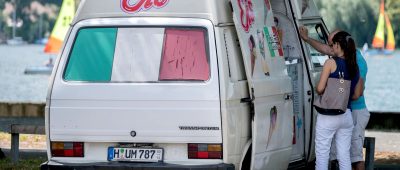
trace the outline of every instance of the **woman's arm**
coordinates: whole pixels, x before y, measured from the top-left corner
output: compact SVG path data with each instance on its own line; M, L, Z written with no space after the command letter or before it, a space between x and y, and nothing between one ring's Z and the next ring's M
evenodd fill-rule
M317 92L319 95L323 94L324 91L327 83L328 78L331 72L333 65L334 67L335 61L333 59L329 59L325 61L323 69L321 73L320 79L318 84L317 87Z
M308 36L308 29L304 26L300 26L299 28L299 32L302 39L309 44L315 49L319 52L330 56L334 56L335 55L332 48L327 44L322 43Z
M355 100L359 98L359 97L363 95L364 86L363 79L360 77L355 88L354 93L352 97L353 100Z

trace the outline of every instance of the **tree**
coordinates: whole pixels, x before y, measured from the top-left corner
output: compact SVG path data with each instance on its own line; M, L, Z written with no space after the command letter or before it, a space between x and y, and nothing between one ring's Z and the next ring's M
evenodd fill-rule
M374 11L371 7L370 3L366 3L365 0L354 0L350 1L344 0L337 0L333 1L329 0L315 0L317 1L323 17L327 25L330 30L336 29L336 28L348 31L353 37L356 41L356 46L362 46L366 42L372 42L373 31L377 16L374 15Z
M350 1L346 0L315 0L327 25L327 27L331 30L338 28L348 31L355 38L357 46L361 47L365 43L371 44L374 35L379 14L379 8L380 0L354 0ZM397 0L386 0L385 4L386 10L391 20L395 35L396 39L396 44L399 44L400 40L399 33L399 26L393 23L400 23L400 2Z
M33 2L37 2L48 8L52 5L56 7L57 13L63 0L4 0L0 0L0 9L4 9L6 3L11 3L15 5L17 14L17 20L22 20L23 24L21 27L16 30L16 35L21 37L29 42L33 42L36 39L44 36L45 32L50 32L55 22L56 17L50 17L47 13L41 14L31 11L31 5ZM12 27L4 26L6 23L6 18L9 18L13 16L0 16L1 18L0 30L4 32L8 38L11 38L12 32ZM34 20L31 18L42 18L43 23L38 20ZM40 24L43 31L39 33Z

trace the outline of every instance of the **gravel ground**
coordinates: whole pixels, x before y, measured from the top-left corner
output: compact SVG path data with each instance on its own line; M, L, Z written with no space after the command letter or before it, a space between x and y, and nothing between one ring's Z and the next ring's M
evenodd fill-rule
M376 151L389 152L400 152L400 132L398 131L385 131L387 132L379 131L366 131L365 136L371 137L375 137L375 149Z
M371 137L375 137L375 164L393 164L400 165L400 132L398 131L375 131L367 130L365 134L365 136Z
M376 152L375 153L375 164L389 164L400 165L400 152L382 152L378 151Z

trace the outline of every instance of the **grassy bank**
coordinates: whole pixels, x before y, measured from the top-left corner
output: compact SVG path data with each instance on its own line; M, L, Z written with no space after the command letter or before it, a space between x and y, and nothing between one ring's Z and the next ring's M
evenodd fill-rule
M7 158L3 160L0 160L0 169L3 170L35 170L39 169L41 163L45 162L47 160L45 159L24 159L20 160L17 164L12 163L12 161L8 158Z
M41 158L37 158L21 159L20 160L17 164L12 163L12 161L8 158L4 159L0 159L0 170L29 170L33 169L35 170L39 169L40 164L46 161L47 159L42 157ZM20 149L46 149L46 140L45 135L31 135L21 134L20 137ZM11 144L11 135L8 133L0 132L0 148L10 148Z

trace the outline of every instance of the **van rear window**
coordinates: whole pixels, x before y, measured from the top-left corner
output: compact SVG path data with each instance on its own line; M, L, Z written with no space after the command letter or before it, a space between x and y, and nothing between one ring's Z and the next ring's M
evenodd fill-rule
M66 81L112 82L154 82L177 81L205 81L209 79L210 75L210 71L207 32L205 28L192 27L188 28L178 27L169 27L165 28L161 27L122 27L120 28L84 28L79 31L75 40L64 75Z

